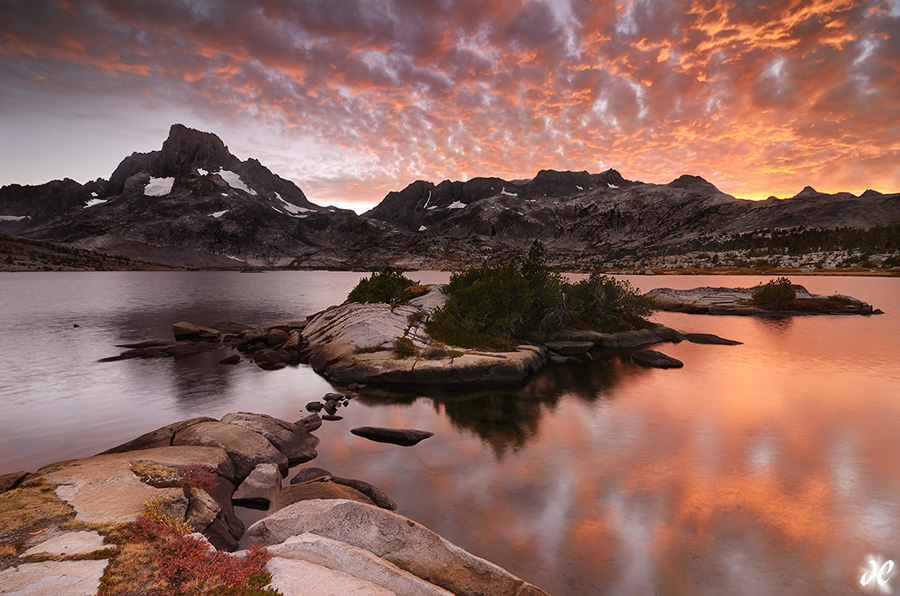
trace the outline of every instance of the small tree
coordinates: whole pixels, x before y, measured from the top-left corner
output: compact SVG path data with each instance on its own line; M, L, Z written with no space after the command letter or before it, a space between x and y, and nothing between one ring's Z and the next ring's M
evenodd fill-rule
M374 272L370 278L363 277L347 297L350 302L371 303L405 304L418 293L412 290L422 287L415 282L404 276L402 270L385 265L379 272Z
M791 304L796 298L796 292L790 280L786 277L781 277L758 286L751 295L756 303L769 308L784 308Z

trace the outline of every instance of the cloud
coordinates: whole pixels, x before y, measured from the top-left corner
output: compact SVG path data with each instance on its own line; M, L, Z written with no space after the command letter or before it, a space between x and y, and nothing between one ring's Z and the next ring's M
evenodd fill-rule
M258 1L222 4L203 0L40 0L8 2L0 32L0 68L9 89L0 92L0 127L10 127L28 111L27 102L9 110L11 96L55 96L61 107L77 96L90 121L102 115L121 120L122 135L135 128L168 129L161 117L179 113L221 135L236 153L261 149L316 200L372 202L419 177L436 181L484 175L527 177L544 168L593 170L614 166L631 178L665 182L685 172L706 176L726 191L743 196L791 195L807 183L824 190L899 189L897 71L894 57L900 53L900 17L891 3L844 0L778 0L764 5L740 0L649 1L503 0ZM142 108L109 112L103 105L113 97Z

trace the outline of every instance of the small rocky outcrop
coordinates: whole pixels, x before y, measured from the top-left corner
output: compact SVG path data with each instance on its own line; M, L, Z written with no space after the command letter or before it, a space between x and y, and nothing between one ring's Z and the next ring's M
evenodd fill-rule
M637 351L632 354L632 359L635 363L645 367L666 369L671 368L681 368L684 366L681 361L654 350L645 349Z
M432 432L413 429L398 429L375 427L367 427L369 426L350 429L352 434L377 442L388 443L403 446L414 446L423 440L433 436Z
M301 353L303 361L308 363L319 373L336 383L424 384L519 383L539 370L547 359L543 351L530 345L512 352L484 352L437 345L424 331L420 323L428 314L419 304L435 298L438 290L432 289L429 293L412 301L410 305L396 307L386 304L347 303L326 310L312 317L302 334L306 344ZM398 356L394 348L397 341L411 341L411 355Z
M828 296L812 294L802 286L794 284L796 299L787 307L771 308L758 304L753 298L754 288L701 287L690 289L657 288L644 294L654 300L660 310L698 314L762 315L777 316L802 315L870 315L879 313L871 305L849 296L837 295Z
M546 593L501 568L462 549L421 525L400 515L375 506L346 500L310 500L291 505L253 524L247 531L255 542L279 552L279 544L296 544L295 538L310 534L323 537L364 550L421 579L459 596L538 596Z

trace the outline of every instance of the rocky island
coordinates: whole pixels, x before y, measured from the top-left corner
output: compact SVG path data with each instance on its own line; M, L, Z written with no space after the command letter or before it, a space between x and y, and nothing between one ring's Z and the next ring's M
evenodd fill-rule
M652 299L660 310L698 314L723 315L791 316L796 315L864 315L881 314L880 309L874 309L871 305L851 296L841 295L826 295L811 294L803 285L791 284L785 277L765 285L752 288L701 287L690 289L659 288L647 292L646 296ZM767 299L758 293L769 288L786 293L782 298Z

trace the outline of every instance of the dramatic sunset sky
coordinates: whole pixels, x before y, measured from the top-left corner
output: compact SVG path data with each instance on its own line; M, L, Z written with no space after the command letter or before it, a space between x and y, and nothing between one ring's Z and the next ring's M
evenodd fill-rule
M790 197L808 184L822 191L900 191L900 0L255 0L0 0L0 184L36 184L67 176L81 182L109 176L123 156L160 148L172 122L217 133L239 158L255 157L275 172L296 182L314 202L364 209L415 180L467 179L475 176L532 177L539 169L619 170L626 178L664 183L683 173L699 175L739 198Z

